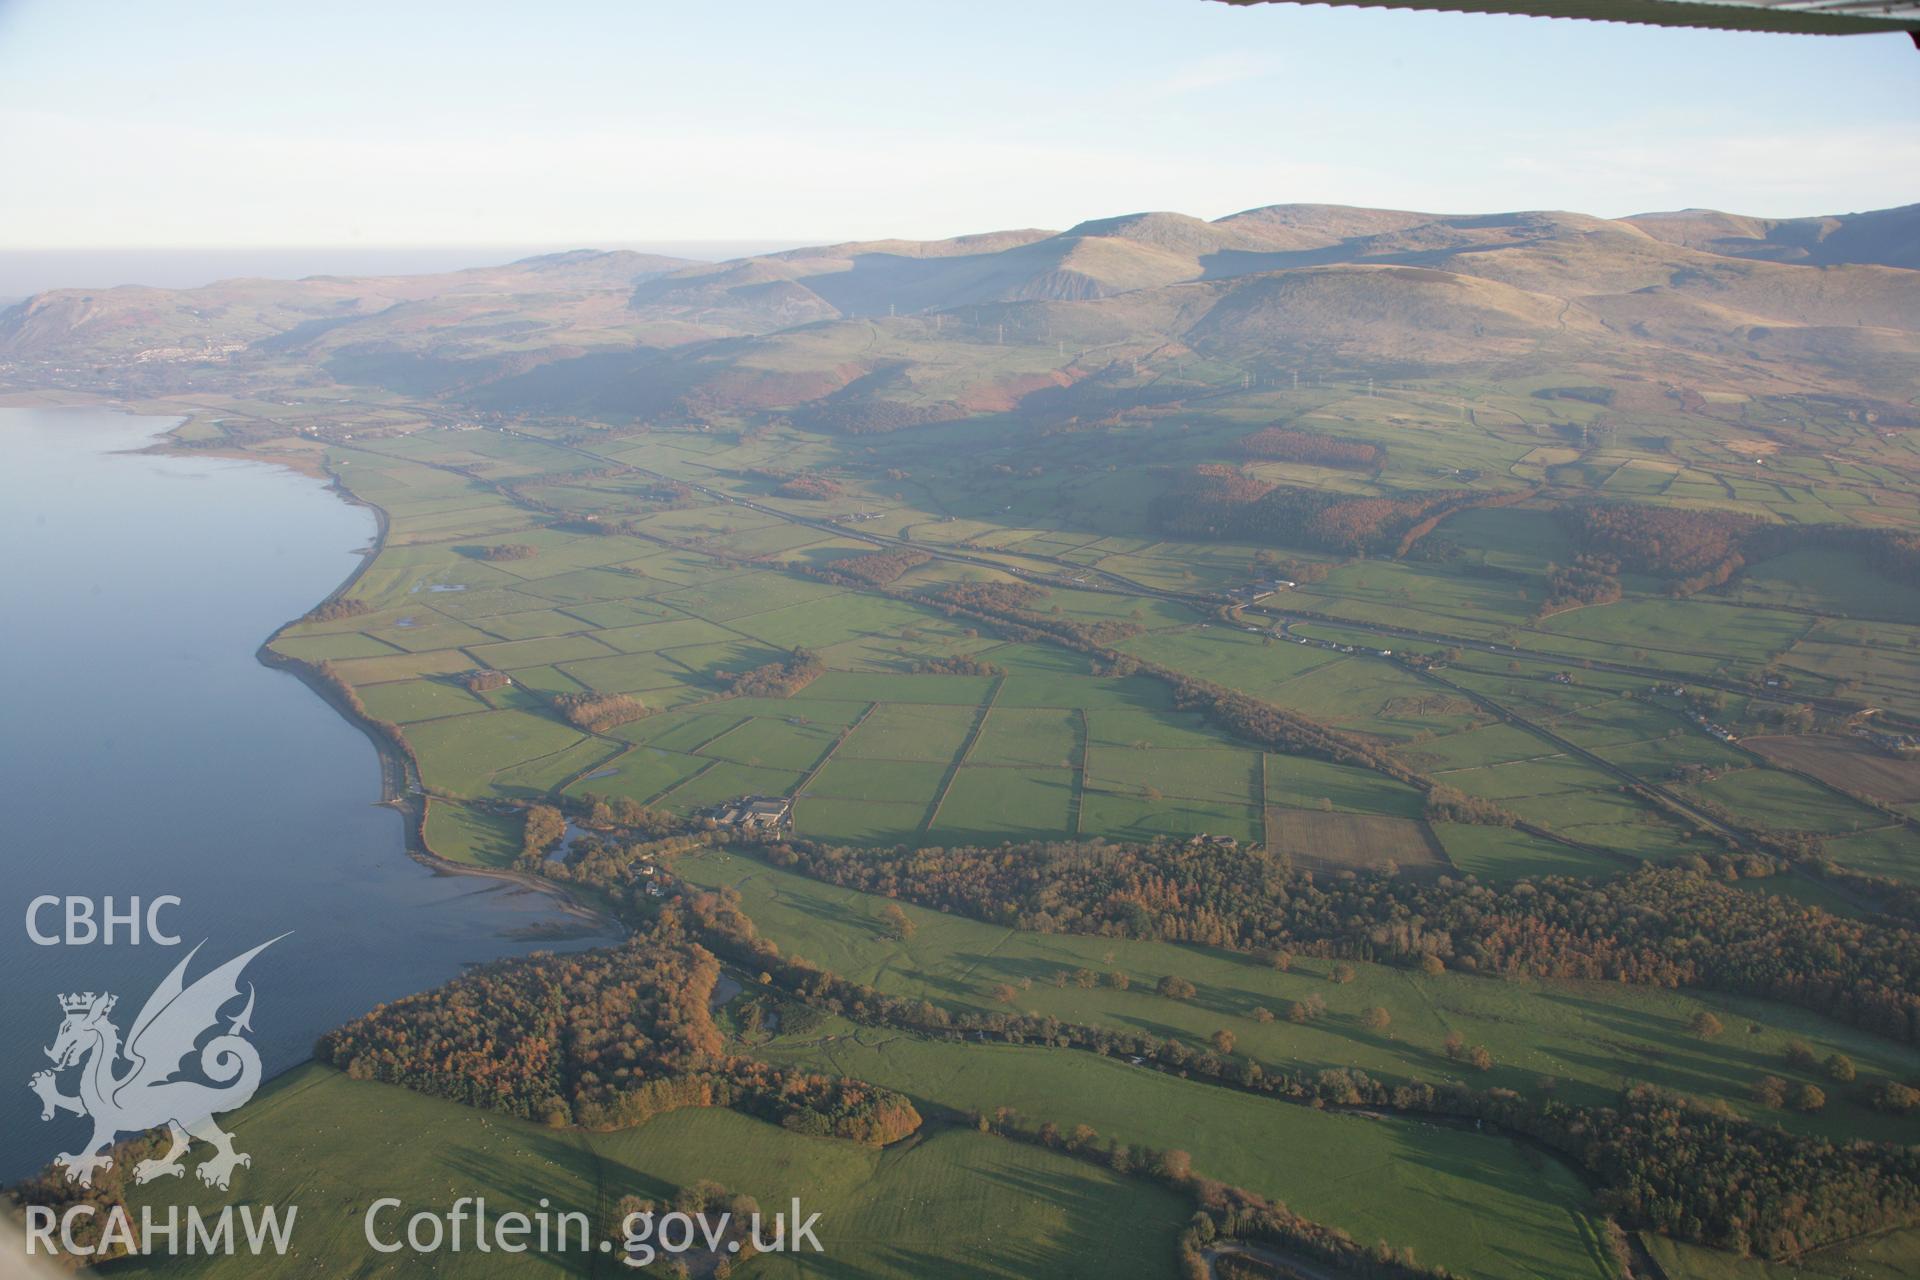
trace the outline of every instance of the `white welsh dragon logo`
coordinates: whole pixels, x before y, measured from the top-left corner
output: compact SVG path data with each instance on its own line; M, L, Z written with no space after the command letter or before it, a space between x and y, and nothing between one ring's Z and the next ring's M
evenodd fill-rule
M199 1050L199 1070L213 1084L173 1079L204 1033L217 1028L221 1009L239 996L238 978L245 966L278 937L239 956L187 986L183 975L200 947L196 946L153 992L134 1021L123 1047L118 1028L108 1019L118 998L110 994L84 993L59 997L65 1017L53 1045L45 1051L56 1066L35 1074L28 1083L43 1101L42 1121L64 1110L93 1119L91 1140L78 1153L57 1155L54 1162L71 1182L90 1187L95 1173L113 1167L108 1150L120 1135L167 1127L171 1146L160 1158L143 1160L133 1169L136 1184L185 1173L181 1162L194 1138L216 1149L195 1171L206 1185L226 1190L235 1167L251 1165L251 1157L233 1150L232 1136L213 1123L213 1113L231 1111L251 1099L261 1080L261 1058L240 1032L249 1031L255 996L249 983L246 1004L224 1033L213 1036ZM60 1093L57 1073L80 1066L78 1096Z

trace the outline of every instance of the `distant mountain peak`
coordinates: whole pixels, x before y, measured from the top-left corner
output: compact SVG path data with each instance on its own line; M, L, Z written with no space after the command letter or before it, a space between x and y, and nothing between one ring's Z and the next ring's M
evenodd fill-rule
M1769 219L1698 208L1635 215L1622 220L1659 240L1718 255L1814 265L1869 264L1920 270L1920 203L1877 211L1783 219Z

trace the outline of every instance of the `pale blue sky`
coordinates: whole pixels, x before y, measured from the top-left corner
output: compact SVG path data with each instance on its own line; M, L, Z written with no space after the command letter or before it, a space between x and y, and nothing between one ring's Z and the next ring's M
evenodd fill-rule
M1900 35L1837 39L1646 30L1585 23L1275 5L1246 9L1194 0L891 0L516 3L0 0L0 248L121 245L558 244L940 236L1007 226L1052 226L1139 209L1171 208L1210 218L1267 202L1316 201L1454 211L1565 207L1605 215L1701 204L1778 217L1920 201L1920 54Z

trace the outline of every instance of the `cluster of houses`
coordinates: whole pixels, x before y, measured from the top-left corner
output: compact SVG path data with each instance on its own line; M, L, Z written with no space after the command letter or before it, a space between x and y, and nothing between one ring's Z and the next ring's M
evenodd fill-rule
M1294 581L1282 579L1268 579L1229 589L1227 593L1228 598L1236 604L1244 604L1256 602L1297 586Z
M1354 654L1362 651L1355 646L1328 640L1298 636L1290 636L1294 642L1344 654ZM1393 651L1389 649L1366 650L1377 657L1388 658L1393 657Z
M248 344L244 342L215 343L208 340L198 347L173 346L149 348L137 352L133 357L133 363L219 362L247 348Z
M642 884L646 895L652 897L663 897L665 892L657 864L644 859L635 863L631 871L631 882Z
M1710 736L1722 742L1732 744L1738 741L1737 736L1723 725L1713 721L1697 710L1689 709L1686 713L1687 717Z
M716 807L709 815L716 824L744 831L777 832L791 827L792 800L784 797L747 796ZM1188 846L1232 849L1239 847L1239 841L1234 837L1203 832L1187 839ZM652 877L655 873L654 865L644 862L637 865L634 873L636 877ZM659 897L658 882L647 885L647 892Z
M1853 735L1866 741L1876 748L1890 755L1906 756L1920 751L1920 736L1876 729L1866 725L1856 725L1850 731Z

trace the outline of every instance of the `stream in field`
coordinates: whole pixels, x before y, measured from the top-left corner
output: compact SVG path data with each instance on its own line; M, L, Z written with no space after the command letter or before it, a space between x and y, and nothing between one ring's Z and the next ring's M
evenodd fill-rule
M495 880L436 874L405 857L400 816L379 801L378 763L371 743L293 676L260 666L254 653L279 624L309 609L352 571L376 531L372 512L346 503L319 481L256 462L132 454L171 423L90 409L0 409L0 656L0 1027L0 1180L19 1176L85 1141L88 1123L65 1113L44 1124L27 1080L44 1067L62 1016L61 993L113 991L120 999L111 1019L126 1033L148 995L195 943L205 942L190 977L289 930L245 971L256 990L252 1037L270 1075L308 1057L317 1035L380 1002L439 983L472 963L555 943L523 940L560 916L551 899ZM157 921L183 944L38 945L29 937L28 905L43 894L100 901L180 897ZM64 909L53 905L35 917L42 934L62 934Z

